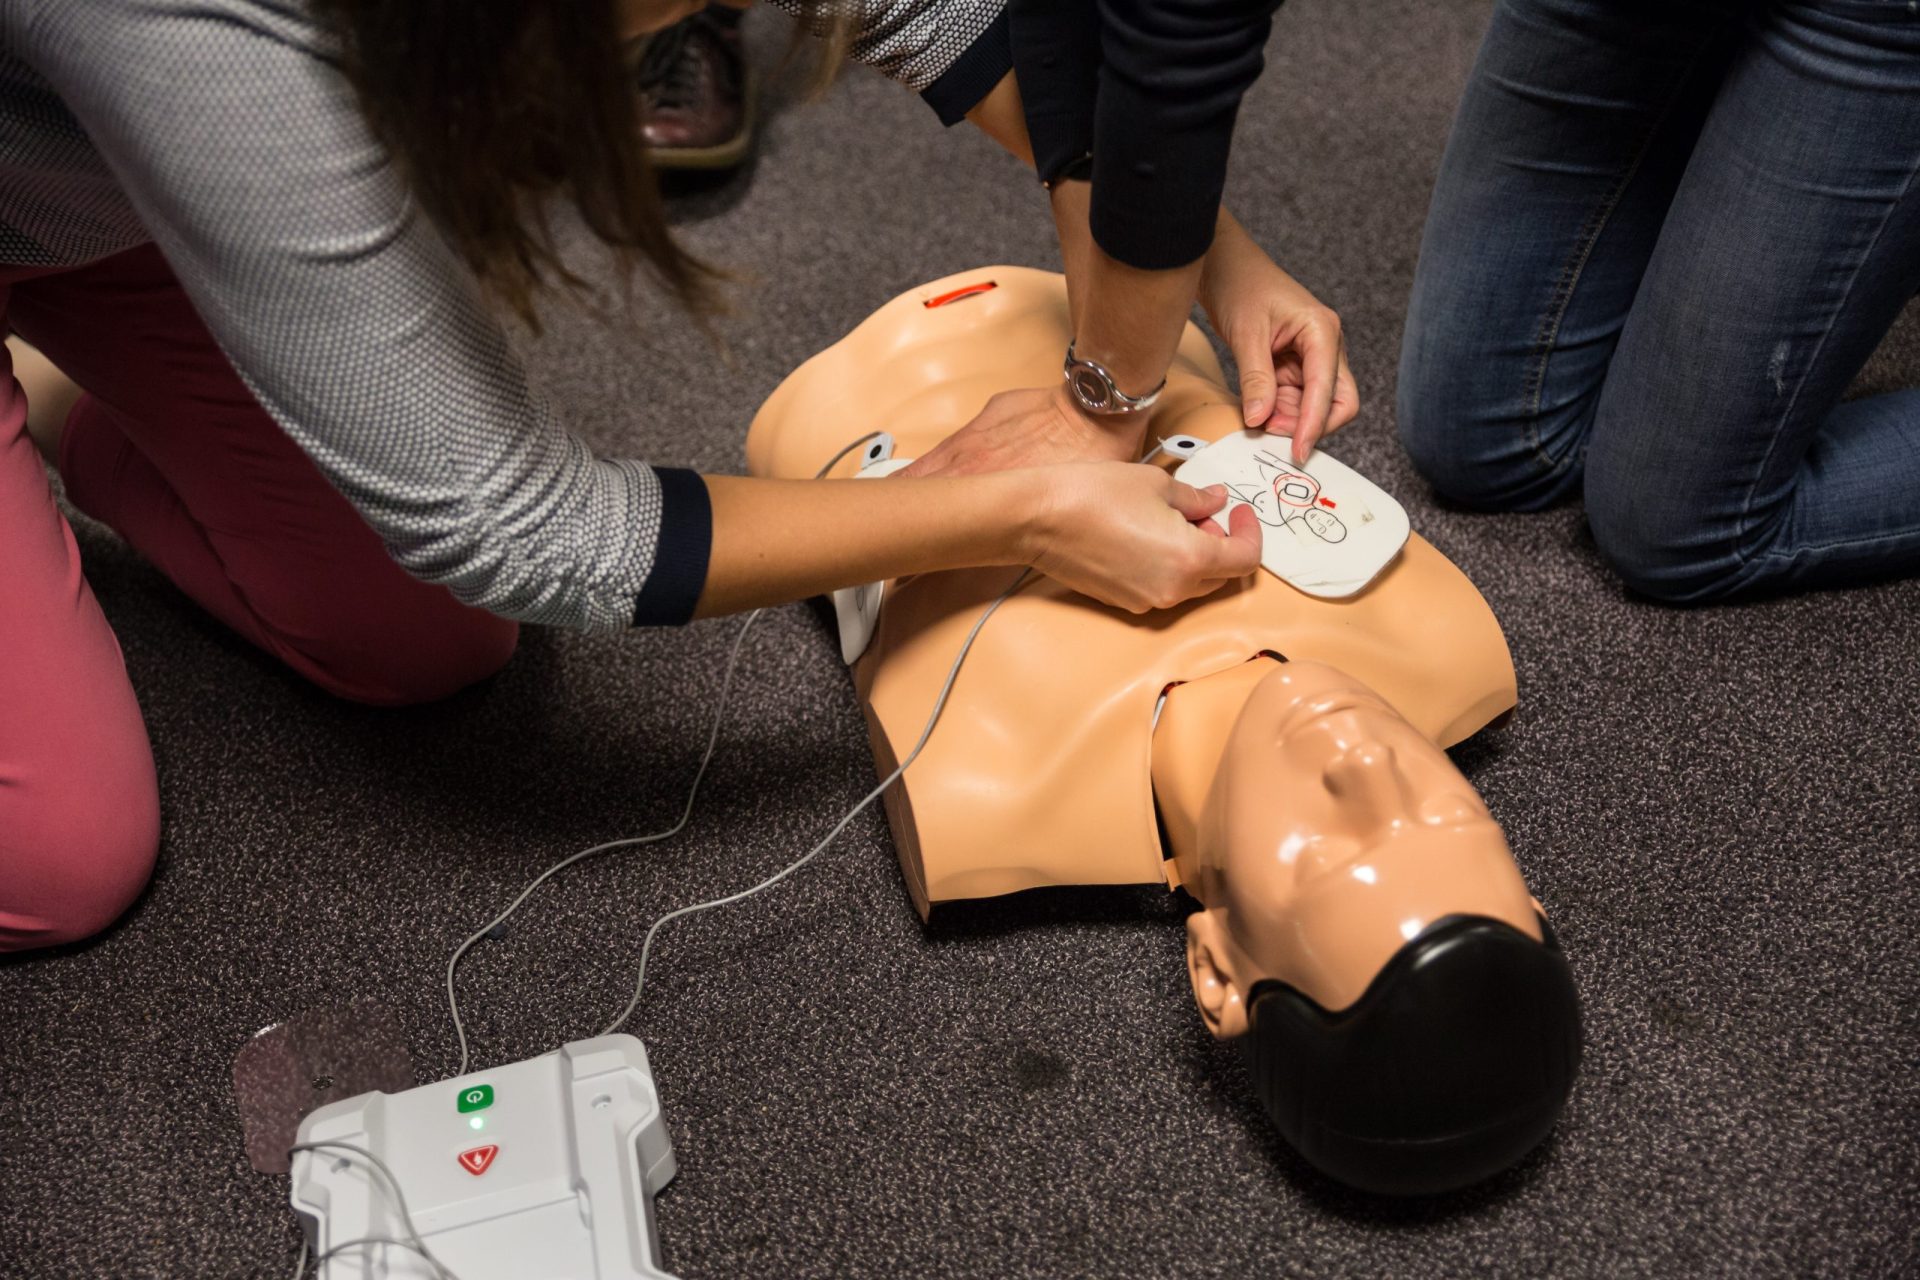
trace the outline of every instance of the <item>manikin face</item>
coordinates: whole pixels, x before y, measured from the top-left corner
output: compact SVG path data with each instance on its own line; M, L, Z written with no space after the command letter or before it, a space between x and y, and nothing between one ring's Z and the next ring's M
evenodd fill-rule
M1196 892L1205 909L1189 919L1189 964L1201 1010L1215 1034L1231 1037L1246 1030L1246 998L1260 981L1279 979L1331 1012L1351 1005L1394 951L1441 917L1457 914L1491 915L1539 938L1534 907L1501 832L1468 782L1442 751L1364 685L1328 666L1301 661L1283 664L1253 690L1231 733L1202 818Z

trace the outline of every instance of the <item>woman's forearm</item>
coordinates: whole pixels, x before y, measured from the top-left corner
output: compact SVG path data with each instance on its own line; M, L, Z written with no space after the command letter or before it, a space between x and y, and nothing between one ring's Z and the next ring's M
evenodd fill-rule
M1220 286L1234 279L1238 273L1267 265L1272 260L1223 204L1217 219L1213 243L1201 264L1202 269L1197 288L1197 295L1202 307L1211 313L1214 309L1211 299Z
M1067 278L1077 355L1107 367L1121 391L1134 396L1148 395L1158 387L1170 366L1195 301L1205 259L1168 271L1133 268L1107 255L1093 239L1089 225L1092 184L1080 181L1057 182L1051 192L1051 203Z
M1135 396L1153 391L1170 365L1199 288L1205 259L1173 270L1141 270L1124 265L1101 251L1090 231L1091 185L1083 181L1056 182L1050 197L1066 275L1078 355L1107 366L1122 391ZM1011 153L1031 166L1033 158L1016 78L1010 71L966 118Z
M911 574L967 566L1030 563L1034 555L1033 534L1046 511L1044 479L1033 471L1010 471L974 476L890 482L866 480L781 480L724 476L705 476L712 507L713 531L708 576L694 616L707 617L804 598L834 589Z

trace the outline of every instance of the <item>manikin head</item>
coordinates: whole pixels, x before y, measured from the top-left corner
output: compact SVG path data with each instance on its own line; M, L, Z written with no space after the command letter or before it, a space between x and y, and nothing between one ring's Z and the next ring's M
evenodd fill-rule
M1275 1123L1304 1156L1342 1180L1372 1191L1425 1193L1467 1185L1511 1163L1543 1137L1565 1100L1579 1057L1578 1011L1570 974L1515 866L1501 831L1451 759L1367 687L1327 665L1284 662L1252 690L1229 738L1205 806L1192 889L1204 908L1188 919L1190 972L1202 1016L1217 1036L1244 1037L1257 1088Z

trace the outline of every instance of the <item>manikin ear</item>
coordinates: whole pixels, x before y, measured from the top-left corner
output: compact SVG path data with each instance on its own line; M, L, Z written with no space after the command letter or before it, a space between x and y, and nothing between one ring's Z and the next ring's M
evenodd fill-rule
M1203 910L1187 917L1187 955L1190 978L1202 1017L1214 1037L1232 1040L1246 1033L1248 1026L1245 992L1235 974L1219 922L1212 911Z

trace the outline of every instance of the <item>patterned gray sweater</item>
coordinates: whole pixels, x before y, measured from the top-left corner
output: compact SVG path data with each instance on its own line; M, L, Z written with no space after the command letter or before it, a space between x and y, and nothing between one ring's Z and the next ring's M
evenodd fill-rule
M158 243L197 309L256 398L373 526L402 567L477 606L526 621L589 629L686 620L704 583L711 528L704 484L693 474L595 456L532 388L468 273L414 204L384 150L369 134L322 31L299 0L0 0L0 263L78 265L151 241ZM862 0L855 54L924 94L949 121L973 103L1008 65L1000 0Z

